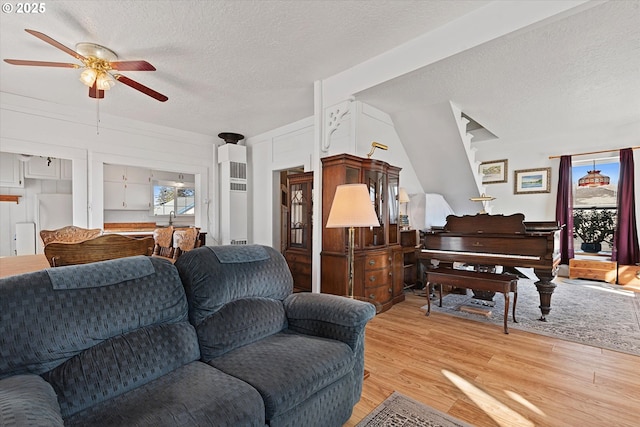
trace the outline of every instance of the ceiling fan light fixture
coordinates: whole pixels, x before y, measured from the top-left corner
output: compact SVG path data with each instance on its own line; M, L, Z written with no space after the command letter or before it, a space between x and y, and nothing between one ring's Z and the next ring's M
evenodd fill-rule
M96 82L97 88L100 90L109 90L115 85L115 81L113 77L108 73L104 72L100 72L97 77Z
M110 49L98 44L85 42L81 42L76 44L75 49L78 53L87 58L90 57L96 58L110 62L114 61L118 59L118 57L116 53Z
M87 68L81 73L80 77L80 81L84 84L89 87L92 87L97 77L97 72L95 69L91 68Z

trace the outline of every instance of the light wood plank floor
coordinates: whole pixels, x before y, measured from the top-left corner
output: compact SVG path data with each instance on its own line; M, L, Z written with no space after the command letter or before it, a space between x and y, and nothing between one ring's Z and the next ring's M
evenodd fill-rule
M640 357L524 332L511 328L509 336L504 334L501 326L489 325L432 312L429 318L419 309L425 302L425 298L409 294L407 300L376 316L368 325L366 331L365 367L371 374L364 382L362 397L346 426L354 426L395 390L476 426L550 426L597 426L640 427Z

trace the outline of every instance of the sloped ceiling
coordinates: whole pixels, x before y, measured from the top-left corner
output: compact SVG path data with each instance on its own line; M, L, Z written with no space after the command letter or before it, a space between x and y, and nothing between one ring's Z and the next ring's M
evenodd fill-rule
M536 150L536 145L530 143L561 134L571 140L590 132L600 135L615 134L616 130L640 122L640 1L604 2L568 17L554 19L489 42L357 94L357 99L390 113L425 192L441 192L460 209L469 210L468 195L478 191L468 174L469 165L454 128L440 126L433 121L450 113L449 100L497 136L502 144L522 146L522 150Z

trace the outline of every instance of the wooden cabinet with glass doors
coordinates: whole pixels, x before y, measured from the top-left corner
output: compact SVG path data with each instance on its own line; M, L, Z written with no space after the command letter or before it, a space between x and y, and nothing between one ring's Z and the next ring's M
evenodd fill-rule
M363 227L355 229L354 264L354 296L379 303L384 311L396 303L404 300L402 249L399 240L399 208L398 197L400 168L379 160L363 158L347 154L341 154L322 159L322 217L321 288L321 292L339 295L348 295L348 230L344 228L325 228L337 185L363 183L368 187L371 200L379 219L380 227Z
M285 252L285 257L293 277L295 291L311 291L312 284L311 277L312 225L312 206L313 172L295 174L287 176L288 196L288 213L289 219L287 223L287 246Z

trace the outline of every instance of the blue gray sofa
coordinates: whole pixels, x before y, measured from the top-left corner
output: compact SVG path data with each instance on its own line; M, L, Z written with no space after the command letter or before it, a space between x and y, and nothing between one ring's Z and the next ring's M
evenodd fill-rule
M174 264L160 258L136 257L52 269L0 279L0 425L167 426L340 426L347 420L362 391L364 326L376 314L373 305L325 294L292 294L292 279L283 257L270 247L252 245L203 247L185 253Z

